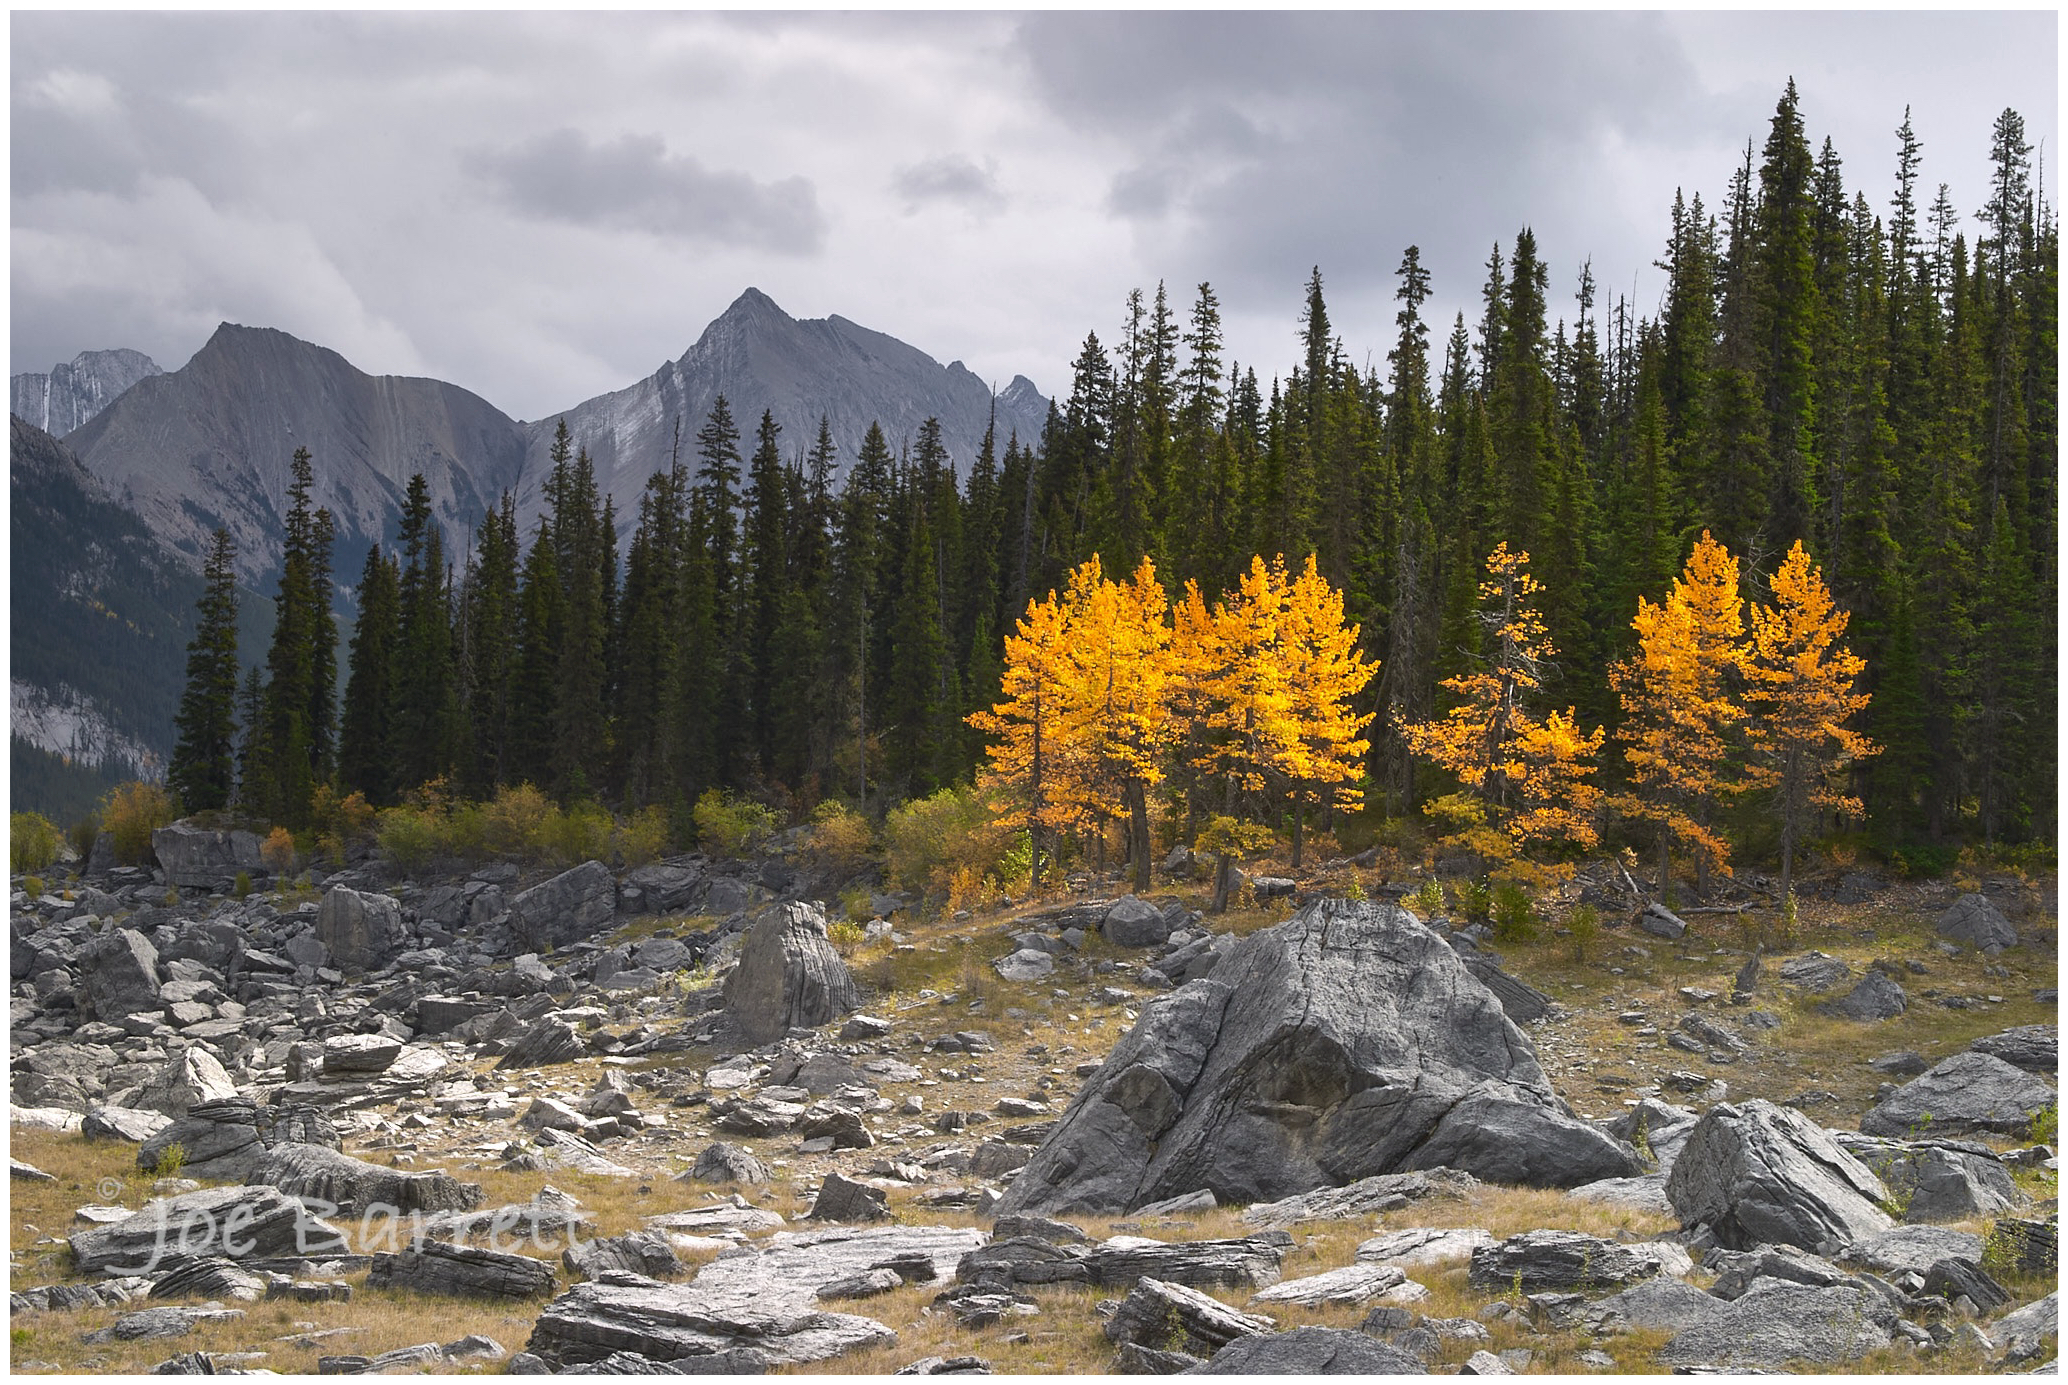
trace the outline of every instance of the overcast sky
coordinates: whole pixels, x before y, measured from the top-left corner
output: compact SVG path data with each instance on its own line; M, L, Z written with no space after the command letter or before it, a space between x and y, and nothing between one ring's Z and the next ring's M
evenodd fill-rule
M338 350L363 370L449 379L519 417L538 417L651 374L751 284L798 317L845 316L1003 384L1019 372L1055 395L1088 330L1115 342L1128 289L1164 281L1181 316L1205 279L1222 300L1230 352L1267 378L1293 362L1305 276L1320 265L1334 323L1354 359L1382 361L1392 333L1394 270L1412 242L1435 274L1438 342L1460 307L1472 317L1490 246L1529 224L1552 271L1553 311L1569 317L1580 265L1655 313L1668 210L1677 185L1717 205L1748 137L1758 141L1791 74L1813 144L1833 138L1852 187L1886 209L1905 103L1923 144L1923 202L1945 181L1969 231L1984 200L1990 123L2006 105L2023 113L2057 201L2057 20L2054 12L1760 14L617 14L15 13L12 17L12 371L42 370L85 349L131 346L176 369L222 320L277 327Z

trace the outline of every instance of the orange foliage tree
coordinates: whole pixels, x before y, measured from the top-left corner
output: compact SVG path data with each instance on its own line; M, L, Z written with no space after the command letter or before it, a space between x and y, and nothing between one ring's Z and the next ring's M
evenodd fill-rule
M1318 574L1316 558L1309 554L1302 574L1287 584L1280 619L1278 663L1285 692L1281 718L1271 728L1271 764L1290 786L1293 814L1292 865L1298 867L1302 860L1304 807L1310 799L1352 812L1362 804L1362 791L1354 782L1371 743L1361 735L1374 714L1356 715L1351 703L1379 671L1357 648L1360 627L1344 623L1344 595Z
M1833 777L1853 761L1880 752L1876 745L1844 724L1869 704L1869 696L1852 689L1866 662L1836 642L1848 626L1850 613L1837 609L1818 569L1797 540L1769 583L1774 605L1753 607L1750 649L1746 665L1749 743L1754 757L1746 785L1772 789L1782 828L1782 897L1791 893L1793 854L1813 807L1859 817L1862 804L1831 786Z
M1568 842L1590 848L1598 839L1595 821L1604 795L1592 779L1605 731L1581 732L1572 709L1538 716L1529 705L1541 691L1546 662L1556 652L1533 600L1543 589L1527 571L1528 553L1509 551L1504 541L1487 558L1488 579L1480 584L1481 622L1488 628L1490 655L1481 669L1442 682L1457 700L1444 716L1403 727L1410 750L1452 772L1469 792L1433 800L1424 810L1453 824L1449 841L1527 878L1546 874L1524 858L1532 843Z
M1632 626L1640 639L1635 653L1609 670L1627 719L1619 731L1634 790L1612 800L1618 811L1656 825L1659 854L1658 889L1663 899L1668 889L1671 846L1675 840L1694 853L1702 872L1728 867L1729 843L1708 824L1716 798L1730 786L1733 730L1744 720L1744 708L1733 698L1733 683L1746 664L1738 560L1705 531L1665 600L1657 606L1640 596Z
M1061 605L1052 591L1045 601L1030 601L1025 615L1005 641L1001 699L992 709L971 714L969 723L992 738L986 749L989 765L985 788L1005 790L1018 801L1033 848L1031 887L1039 889L1043 839L1068 828L1073 820L1071 782L1083 776L1078 758L1058 730L1064 699L1066 643L1070 635Z

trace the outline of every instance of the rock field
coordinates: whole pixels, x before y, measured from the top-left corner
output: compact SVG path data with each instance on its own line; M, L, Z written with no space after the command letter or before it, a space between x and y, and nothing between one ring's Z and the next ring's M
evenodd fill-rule
M829 932L825 901L858 886L787 859L395 873L378 860L237 897L231 878L261 869L250 835L183 824L160 831L155 869L91 863L11 899L12 1369L21 1372L1504 1374L1682 1370L2053 1371L2057 1328L2057 1049L2053 886L2007 877L1919 886L1849 872L1785 940L1753 932L1756 880L1702 909L1654 905L1612 864L1582 871L1565 896L1599 904L1608 928L1584 953L1552 923L1526 941L1409 912L1404 892L1340 859L1251 893L1262 902L1211 920L1174 854L1170 892L1141 899L1083 877L1058 899L943 919L878 893L861 939Z

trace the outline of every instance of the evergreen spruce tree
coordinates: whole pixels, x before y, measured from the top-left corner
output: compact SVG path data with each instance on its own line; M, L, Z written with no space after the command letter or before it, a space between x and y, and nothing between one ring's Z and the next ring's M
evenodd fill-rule
M340 787L346 792L360 792L376 807L395 803L399 778L391 740L395 724L400 578L395 565L376 544L370 548L359 582L359 616L350 646L350 669L343 706L339 766Z
M236 619L237 611L234 545L226 529L216 528L203 570L204 589L198 603L196 634L188 646L186 682L174 723L179 737L168 768L167 780L186 812L198 812L227 807L236 786L236 705L239 677Z

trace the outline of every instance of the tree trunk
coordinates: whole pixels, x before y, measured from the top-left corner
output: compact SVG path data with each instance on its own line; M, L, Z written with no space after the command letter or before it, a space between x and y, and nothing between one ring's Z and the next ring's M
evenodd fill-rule
M1296 792L1293 801L1293 828L1291 866L1296 870L1301 866L1303 858L1303 834L1304 804Z
M1135 893L1147 894L1151 887L1151 849L1149 835L1149 820L1146 805L1146 785L1138 779L1130 787L1131 852L1134 858L1135 874Z
M1671 908L1670 883L1670 831L1662 824L1660 829L1658 883L1657 890L1660 902L1664 907Z
M1231 857L1223 852L1217 855L1213 892L1208 911L1211 914L1217 915L1225 913L1227 907L1231 866Z

